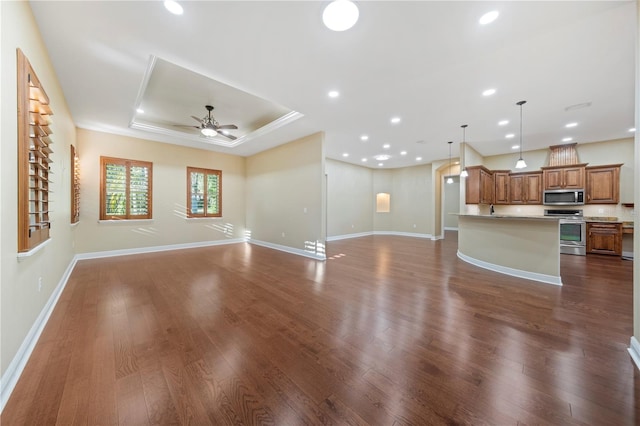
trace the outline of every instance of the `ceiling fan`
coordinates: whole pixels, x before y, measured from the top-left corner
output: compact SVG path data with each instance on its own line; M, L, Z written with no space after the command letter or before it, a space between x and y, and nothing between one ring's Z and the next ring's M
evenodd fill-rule
M235 124L220 125L216 119L211 114L214 107L210 105L205 106L209 114L201 119L195 116L190 116L201 124L198 126L180 126L183 127L193 127L199 129L202 135L206 137L212 137L219 134L232 140L238 139L236 137L228 133L228 130L239 129Z

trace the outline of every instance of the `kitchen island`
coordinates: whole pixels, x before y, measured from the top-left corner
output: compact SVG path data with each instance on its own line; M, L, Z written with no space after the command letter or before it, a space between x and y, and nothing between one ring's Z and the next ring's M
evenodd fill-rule
M555 217L539 216L474 215L473 215L460 214L458 224L458 257L467 262L486 269L513 276L556 285L562 285L560 273L559 219Z

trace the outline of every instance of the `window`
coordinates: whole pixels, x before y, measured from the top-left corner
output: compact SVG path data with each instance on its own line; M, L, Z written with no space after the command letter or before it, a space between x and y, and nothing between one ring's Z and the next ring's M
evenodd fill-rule
M121 219L152 219L152 163L148 162L105 157L101 157L100 220Z
M71 163L72 164L71 171L71 223L78 223L80 214L79 205L80 194L79 167L79 159L74 145L70 145Z
M17 54L17 88L18 156L17 160L18 168L18 252L27 252L46 241L50 238L49 231L51 226L49 205L52 182L52 160L51 117L53 113L49 105L49 99L28 60L19 48Z
M222 217L222 181L222 172L218 170L213 170L189 167L187 167L187 217Z

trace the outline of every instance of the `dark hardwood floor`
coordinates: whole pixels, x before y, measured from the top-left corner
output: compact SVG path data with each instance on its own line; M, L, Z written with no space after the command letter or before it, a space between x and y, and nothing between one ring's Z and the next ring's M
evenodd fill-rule
M474 267L456 258L457 234L449 231L445 240L435 241L404 237L374 236L328 243L328 261L321 262L260 247L243 244L83 261L78 263L0 419L2 425L95 425L246 424L301 425L305 424L408 425L471 424L640 425L640 375L626 351L632 331L632 262L605 256L562 256L563 287L516 279Z

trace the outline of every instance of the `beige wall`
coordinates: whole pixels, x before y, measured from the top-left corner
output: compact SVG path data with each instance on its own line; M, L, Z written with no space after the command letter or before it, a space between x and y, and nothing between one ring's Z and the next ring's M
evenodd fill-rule
M391 231L403 233L432 234L433 230L429 218L433 216L431 200L432 189L431 170L430 164L396 169L391 170L391 191L392 196L391 227L387 229L375 228L381 231Z
M76 249L77 253L85 253L235 239L244 238L245 210L244 187L245 159L241 157L111 134L78 129L78 154L80 159L81 189L80 221L77 232ZM105 156L153 162L153 219L141 221L99 221L100 156ZM222 218L186 219L186 166L222 170Z
M457 176L452 176L453 183L444 185L443 200L444 198L444 208L443 212L444 216L444 224L445 228L458 228L458 213L460 213L460 200L459 196L460 190L460 183L461 179Z
M328 189L327 198L328 207L327 212L327 236L336 236L361 233L370 233L373 229L373 220L375 209L375 194L373 194L373 169L354 165L338 161L326 159L326 169Z
M252 239L269 244L288 247L319 255L324 255L326 208L323 199L325 182L324 157L324 133L317 133L301 139L282 145L247 158L246 163L246 228ZM317 249L312 246L317 243L322 244Z
M433 232L432 221L433 217L431 165L425 165L395 169L373 169L327 159L328 189L328 237L334 237L360 233L383 232L392 232L427 235ZM390 193L390 212L384 213L376 212L376 193Z
M62 278L73 257L72 241L75 230L70 224L70 144L75 143L76 136L75 129L63 94L27 2L0 2L1 54L1 136L0 153L2 177L0 181L0 200L3 207L0 220L1 245L0 278L1 312L0 371L4 374L40 313ZM19 262L17 256L17 119L16 48L20 48L26 55L49 96L51 107L54 113L52 126L53 136L52 170L56 178L53 183L51 199L54 206L54 212L50 214L52 228L50 241L40 251ZM38 290L38 280L42 276L42 289Z

